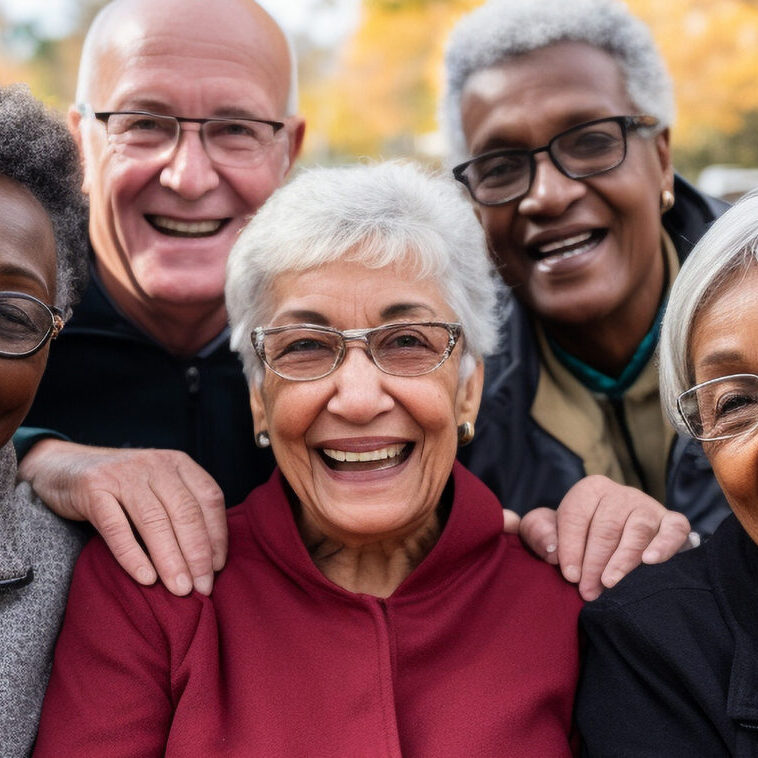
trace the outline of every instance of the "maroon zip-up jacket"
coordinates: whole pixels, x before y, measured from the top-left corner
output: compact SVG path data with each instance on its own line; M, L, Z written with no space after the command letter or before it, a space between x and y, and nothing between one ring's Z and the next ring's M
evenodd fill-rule
M439 541L429 554L387 600L346 591L327 580L314 565L298 533L280 472L229 513L230 545L227 567L218 575L212 596L174 597L159 585L147 588L137 585L118 567L100 538L90 541L77 566L44 707L36 756L202 756L420 758L571 756L572 706L578 671L577 618L581 604L578 594L551 566L529 555L514 536L502 534L502 510L494 495L476 478L456 463L452 508Z

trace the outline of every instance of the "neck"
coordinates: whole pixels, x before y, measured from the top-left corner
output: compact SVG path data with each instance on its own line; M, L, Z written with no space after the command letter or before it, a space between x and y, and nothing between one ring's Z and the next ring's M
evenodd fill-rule
M661 267L659 275L649 286L641 287L638 294L629 307L617 310L600 318L580 323L543 322L544 331L566 352L609 377L618 377L629 363L643 339L653 326L661 304L666 284L665 270Z
M441 533L441 523L435 511L422 525L411 534L400 538L387 538L359 545L351 545L327 536L306 522L305 518L301 518L299 528L306 546L317 568L332 582L350 592L371 595L383 598L389 597L429 553L437 542Z
M105 269L96 262L97 272L109 296L121 312L141 330L161 345L171 354L182 357L188 357L196 354L223 331L227 324L227 315L222 294L217 301L200 304L179 304L167 303L139 296L127 289Z

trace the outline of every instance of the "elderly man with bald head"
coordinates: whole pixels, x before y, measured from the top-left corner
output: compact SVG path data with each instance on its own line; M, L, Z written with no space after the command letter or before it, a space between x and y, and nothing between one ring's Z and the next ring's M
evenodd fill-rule
M25 431L16 441L23 458L19 472L55 511L68 518L90 520L100 531L126 570L137 580L150 584L158 574L172 592L209 591L226 552L224 500L233 505L271 473L273 460L267 451L255 450L246 386L236 357L229 351L223 289L227 255L239 230L284 180L300 150L305 124L296 114L295 64L286 38L271 17L252 0L113 0L96 18L85 40L75 105L69 111L69 125L83 155L84 189L90 201L91 285L55 350ZM139 532L153 563L133 535L131 525Z

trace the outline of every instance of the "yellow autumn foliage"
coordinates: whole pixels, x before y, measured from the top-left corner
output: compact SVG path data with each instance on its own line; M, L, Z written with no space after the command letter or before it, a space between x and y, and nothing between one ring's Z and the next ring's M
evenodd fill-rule
M481 0L364 0L361 26L342 52L333 77L320 81L303 93L303 108L314 131L323 133L322 145L328 143L336 156L407 154L415 149L414 137L436 129L436 104L440 93L441 63L445 39L460 15L481 4ZM673 138L680 148L693 149L715 133L732 134L742 128L744 114L758 110L758 2L745 0L627 0L633 12L649 24L673 75L677 95L678 117Z

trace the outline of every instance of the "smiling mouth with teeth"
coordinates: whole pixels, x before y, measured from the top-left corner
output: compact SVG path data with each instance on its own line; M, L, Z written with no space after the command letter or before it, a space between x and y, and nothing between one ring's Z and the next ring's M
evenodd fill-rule
M319 450L319 454L329 468L338 471L352 472L369 471L376 471L391 468L401 464L408 458L413 447L413 443L400 443L386 446L378 449L358 452L324 448Z
M559 259L571 257L587 251L599 244L606 236L608 230L600 229L595 229L539 245L530 246L528 250L529 256L538 261L548 258Z
M155 230L165 235L188 238L206 237L215 235L230 219L214 219L185 221L165 216L153 215L145 215L146 219Z

